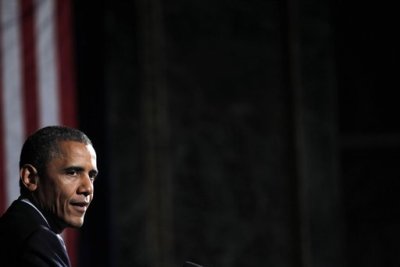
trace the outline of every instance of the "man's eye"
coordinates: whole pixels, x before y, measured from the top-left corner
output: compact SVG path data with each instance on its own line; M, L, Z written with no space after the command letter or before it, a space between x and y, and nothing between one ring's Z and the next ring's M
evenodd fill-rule
M77 174L77 171L75 170L68 170L67 169L66 174L69 175L73 176Z
M94 182L96 179L98 173L96 172L98 171L90 171L89 173L89 177L92 182Z

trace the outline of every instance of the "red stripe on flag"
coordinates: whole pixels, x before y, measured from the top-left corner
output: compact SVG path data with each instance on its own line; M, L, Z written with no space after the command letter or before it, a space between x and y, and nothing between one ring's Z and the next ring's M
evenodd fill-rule
M60 101L61 109L61 120L63 124L73 127L76 127L77 121L75 98L76 100L75 85L74 62L72 36L71 4L70 1L57 1L56 10L56 34L58 59L59 77Z
M23 71L23 81L22 79L23 92L25 123L25 133L30 134L36 130L38 126L37 101L37 69L36 48L36 44L34 26L35 5L33 4L33 0L21 0L21 28L22 32L21 36L22 40L22 49Z

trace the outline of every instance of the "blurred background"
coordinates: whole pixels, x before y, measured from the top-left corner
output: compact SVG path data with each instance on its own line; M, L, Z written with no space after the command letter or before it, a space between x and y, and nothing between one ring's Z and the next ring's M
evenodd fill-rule
M24 137L39 127L49 124L65 124L78 127L90 136L98 153L99 176L94 200L81 230L65 234L74 266L131 266L168 267L181 266L186 259L208 267L248 267L263 266L286 267L399 266L400 210L398 198L400 182L400 125L398 121L398 42L396 37L395 8L373 3L351 3L347 1L257 0L204 1L182 0L79 1L75 0L0 0L1 137L0 170L2 174L0 208L4 211L17 192L17 159Z

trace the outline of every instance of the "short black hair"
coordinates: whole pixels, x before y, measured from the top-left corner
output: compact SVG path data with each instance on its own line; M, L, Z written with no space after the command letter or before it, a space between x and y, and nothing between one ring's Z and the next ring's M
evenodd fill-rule
M77 129L65 126L60 126L48 126L40 129L28 137L23 145L20 156L19 166L20 170L25 164L30 164L36 168L39 173L43 172L47 165L47 163L59 153L59 143L63 141L74 141L82 143L86 145L92 145L92 143L85 133ZM20 179L20 191L21 195L27 192Z

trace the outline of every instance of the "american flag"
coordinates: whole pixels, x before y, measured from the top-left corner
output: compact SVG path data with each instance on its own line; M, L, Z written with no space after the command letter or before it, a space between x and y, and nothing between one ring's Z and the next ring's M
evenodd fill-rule
M75 89L71 15L71 0L0 0L0 214L19 196L18 173L18 163L20 150L26 137L39 128L48 125L59 124L76 127ZM76 266L76 243L77 237L75 231L67 230L64 235L72 265Z

